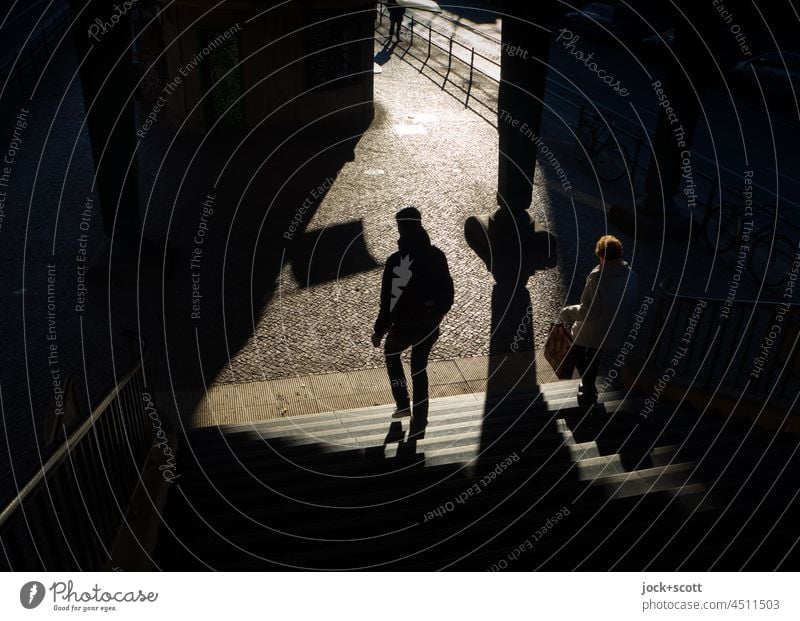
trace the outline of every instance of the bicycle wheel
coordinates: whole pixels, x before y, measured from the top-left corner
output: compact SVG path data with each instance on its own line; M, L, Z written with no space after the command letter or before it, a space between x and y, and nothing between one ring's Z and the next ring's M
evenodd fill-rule
M594 132L591 125L587 121L583 120L576 130L575 156L579 161L584 162L588 159L587 154L590 156L594 147Z
M605 143L594 156L594 164L600 179L607 182L612 182L618 180L625 174L628 169L629 158L625 146L617 144L608 139Z
M739 242L742 230L742 222L735 208L727 202L723 202L721 206L717 204L707 210L702 223L703 237L708 247L713 251L726 252L734 248Z
M796 251L796 246L788 237L778 234L773 237L771 231L758 234L750 248L749 268L754 279L758 282L770 287L781 285L788 280L792 264Z

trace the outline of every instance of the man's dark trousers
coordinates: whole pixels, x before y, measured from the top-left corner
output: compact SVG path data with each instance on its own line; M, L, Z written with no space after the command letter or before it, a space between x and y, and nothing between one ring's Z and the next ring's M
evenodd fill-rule
M398 407L407 407L410 403L406 379L401 360L401 353L411 346L411 364L413 399L413 416L418 422L427 421L428 405L428 382L427 369L428 357L439 335L439 321L412 324L393 324L388 333L384 348L387 370L391 384L391 390Z
M600 351L597 349L574 345L572 347L575 365L581 377L582 392L588 398L596 398L598 391L596 385L596 379L599 371L600 355Z

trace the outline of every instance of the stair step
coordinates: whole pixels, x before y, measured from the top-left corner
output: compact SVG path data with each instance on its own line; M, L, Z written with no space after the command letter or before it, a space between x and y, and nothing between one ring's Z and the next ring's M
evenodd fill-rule
M525 514L523 509L503 505L503 517L482 522L470 528L468 517L455 525L446 525L429 532L423 528L377 539L332 543L321 541L280 543L256 538L221 541L217 547L208 542L201 548L212 562L229 557L231 546L244 549L243 560L256 553L278 562L327 569L345 569L360 561L364 563L389 562L394 567L407 556L412 564L425 557L428 543L433 541L437 556L449 549L465 554L471 549L462 545L464 540L475 540L474 546L486 542L504 555L496 554L495 559L501 558L550 519L560 507L551 505L549 509ZM563 568L564 556L573 567L582 563L593 568L595 562L608 562L607 551L625 552L642 535L641 543L631 549L631 557L652 556L669 538L670 530L665 530L665 526L688 518L703 499L702 487L696 486L673 494L630 496L613 500L600 507L595 503L570 507L570 516L551 533L532 559L552 569ZM712 522L714 514L711 510L701 510L693 514L697 522L706 526ZM742 499L731 507L738 512L749 510L753 504ZM777 498L767 504L773 509L782 500ZM489 569L490 563L478 568L471 562L469 569ZM470 529L486 534L479 535Z
M637 448L622 446L612 448L622 462L631 464L625 471L635 471L642 481L652 481L660 477L662 487L680 485L685 481L686 474L693 469L691 458L701 458L707 446L702 439L693 442L659 447L643 455ZM428 483L428 478L421 479L415 474L415 480L403 484L399 481L389 488L379 481L377 491L361 485L354 486L352 481L344 481L336 489L324 494L315 493L314 502L321 503L325 499L337 499L335 506L347 508L391 503L395 499L417 495L421 487ZM198 494L200 498L198 504L206 510L206 517L211 518L216 514L211 504L215 504L225 512L229 506L219 495L227 491L214 480L215 489L211 491L208 487L182 488L191 498ZM453 476L443 482L432 475L431 479L436 485L436 493L439 498L456 497L468 485L464 480L464 476ZM727 455L742 444L740 436L721 437L705 460L718 457L720 453ZM236 504L244 502L248 493L253 494L257 501L263 501L267 490L256 485L247 493L233 487L224 500ZM305 510L302 505L272 506L268 510L257 507L249 515L271 515L275 518L282 514ZM504 480L511 484L530 476L530 471L519 468L514 468L504 473ZM526 452L525 459L537 463L556 456L552 453L536 452ZM763 455L763 441L752 441L745 445L747 455ZM299 483L291 487L296 496L303 497L302 492L309 493L317 488ZM652 467L643 467L642 461L652 461ZM777 459L774 453L770 457L770 464ZM577 461L574 452L570 461ZM669 474L663 468L670 467Z
M507 510L521 504L528 504L533 497L544 506L555 506L560 503L570 505L579 495L581 507L596 507L611 499L617 500L673 490L671 486L663 482L648 488L633 476L615 475L596 480L590 485L569 483L543 492L535 487L527 489L521 477L500 487L481 486L481 492L462 503L455 500L468 489L468 482L461 482L460 488L449 495L439 495L439 506L420 507L414 504L394 506L377 520L374 513L364 512L348 518L352 512L332 510L330 518L318 523L310 523L299 515L293 520L275 521L279 511L265 509L249 514L247 520L225 521L203 514L208 526L216 530L220 537L230 537L241 543L270 539L273 535L270 529L288 530L287 539L294 537L316 539L345 538L356 532L361 537L378 537L385 532L401 532L429 518L440 520L434 511L447 503L442 499L448 497L462 522L502 504ZM716 508L723 493L728 499L740 491L740 485L728 480L715 486L708 498L706 484L688 484L673 492L685 499L688 493L697 494L695 505L705 504L708 510ZM774 474L761 469L749 483L750 487L756 489L772 482ZM208 541L203 545L210 548L222 541L218 536L217 541ZM603 488L603 484L615 487L613 491ZM686 510L688 505L684 502L680 505Z
M407 446L408 452L399 451L394 457L388 458L383 446L376 450L341 452L330 456L328 461L320 461L318 455L308 460L298 459L284 467L278 467L268 460L243 463L229 468L220 467L201 471L200 477L193 477L184 484L185 489L192 490L192 479L201 482L210 477L220 488L227 489L230 483L239 488L249 481L257 488L263 484L279 485L288 484L297 489L314 489L315 482L324 482L332 495L338 493L338 484L348 485L352 478L373 479L378 475L401 475L407 469L421 464L423 451L427 466L442 465L462 470L468 464L477 467L517 452L527 460L549 458L564 462L571 462L582 457L598 457L624 449L626 454L647 453L661 442L670 444L682 442L687 437L705 442L703 438L710 428L698 424L694 429L674 428L639 430L633 434L611 428L590 442L578 444L567 434L556 434L535 438L530 435L510 433L503 438L494 440L490 450L480 451L479 445L470 438L465 439L466 444L450 443L434 448L419 444L415 447ZM298 475L311 480L305 487L298 487ZM391 484L391 479L375 480L378 485ZM583 450L594 451L598 454L578 455Z
M753 429L751 425L662 404L646 421L639 416L642 395L614 392L601 397L608 412L590 414L576 404L574 382L542 386L541 393L512 393L502 401L469 394L430 401L430 423L423 439L407 441L408 420L391 420L391 407L387 406L191 431L184 439L179 456L180 478L171 489L165 520L181 539L162 531L157 560L163 568L236 570L290 568L488 569L533 534L564 505L572 512L514 562L511 569L701 569L720 559L715 568L764 567L796 539L797 491L800 487L800 456L796 440ZM498 476L480 481L502 460L508 460ZM474 494L463 503L457 501L470 488Z
M387 517L377 521L378 528L401 528L408 525L401 522L420 518L447 502L454 503L459 496L472 485L472 480L457 479L421 492L420 487L403 490L395 489L380 496L356 495L355 489L350 491L351 498L334 498L338 501L330 507L319 505L326 500L318 496L308 499L315 507L291 504L245 507L231 498L226 499L247 515L239 519L228 516L227 525L224 514L215 514L203 507L203 518L228 532L244 532L258 526L260 519L269 527L288 528L294 533L298 524L303 522L305 535L310 536L315 528L317 533L330 531L335 522L376 521L375 510L387 511ZM516 464L502 475L502 483L492 483L488 493L482 493L476 507L485 502L492 502L497 494L511 493L520 486L528 486L534 497L553 494L554 482L558 495L566 501L592 489L591 495L597 493L596 486L608 483L624 487L624 493L618 490L601 492L604 496L639 494L674 488L676 475L680 478L683 486L709 470L718 471L726 467L750 469L759 458L755 446L749 455L741 454L735 463L724 457L697 465L683 463L671 464L649 469L651 478L642 479L635 473L620 473L621 479L608 479L608 473L617 469L608 467L596 469L581 480L575 480L575 472L565 471L561 464L556 467L562 476L561 480L538 476L529 470L519 470ZM774 479L773 466L781 462L777 458L769 460L758 469L759 476L763 477L765 472ZM716 490L725 488L728 481L716 484ZM269 496L261 494L259 499L262 503ZM358 527L357 532L365 532L364 527ZM657 471L662 477L651 476ZM358 510L366 505L366 510Z
M349 435L344 431L326 432L311 436L256 437L233 444L218 443L213 449L207 446L197 447L191 443L189 453L204 466L227 461L237 461L249 455L261 455L273 452L277 449L286 454L299 455L305 452L311 453L332 452L398 444L407 438L410 419L385 419L360 429L358 435ZM420 446L467 433L481 433L487 430L512 427L520 431L539 427L544 435L556 435L568 427L565 418L555 418L550 414L536 411L525 414L504 417L498 416L483 418L472 415L450 414L431 419L424 438L416 442ZM609 425L609 421L598 414L592 421L583 422L585 428L597 429ZM617 408L624 402L611 402L613 416L621 416L626 411ZM572 410L564 410L559 416L569 415ZM553 429L545 429L542 425L551 425Z
M283 453L279 455L257 455L251 460L240 456L241 462L215 465L213 469L204 467L202 481L209 476L220 490L227 490L249 480L258 487L259 482L276 485L285 482L293 483L298 476L325 479L332 477L365 476L372 474L391 474L420 461L423 452L428 466L440 463L454 463L462 465L473 462L480 454L480 432L470 432L443 438L427 438L417 443L412 453L403 455L403 446L376 447L380 450L344 450L307 454ZM672 444L683 441L687 436L697 441L715 427L698 424L692 429L677 427L637 430L636 434L626 429L609 428L606 433L597 435L595 440L578 443L569 432L534 435L524 435L525 428L514 428L506 437L494 440L490 453L504 458L511 453L524 451L528 459L564 456L572 461L590 458L601 458L604 453L616 453L623 449L628 453L651 451L659 442ZM327 480L328 487L337 487L339 481ZM491 457L485 451L482 459L485 461ZM280 459L288 460L283 464L275 464ZM191 483L183 488L191 491ZM341 483L348 484L346 477Z
M189 438L193 446L201 446L206 443L216 446L222 439L227 443L234 443L240 440L248 441L258 437L276 438L301 434L313 437L323 436L327 433L337 434L351 430L359 430L385 424L394 410L393 406L378 406L364 409L295 417L281 420L221 427L208 427L190 431ZM545 402L539 393L512 393L501 404L489 402L488 411L482 395L462 395L455 397L431 400L429 415L431 422L460 415L466 419L481 419L519 408L541 411L545 404L552 405L553 411L563 404L576 404L575 391L573 387L553 396L544 396ZM618 400L626 395L623 391L604 395L603 401Z
M242 438L235 444L227 444L224 438L213 446L188 444L188 452L194 462L199 461L204 467L231 461L235 463L249 455L266 455L279 451L283 454L299 455L304 452L315 453L326 453L395 444L404 440L408 430L409 418L401 419L384 419L359 429L359 435L348 436L346 432L340 429L307 436L251 436L246 442ZM557 414L536 412L505 416L477 417L472 414L451 413L431 418L423 440L417 442L422 445L427 445L435 438L466 433L472 430L489 430L512 426L520 432L536 426L552 425L552 429L540 429L543 438L569 429L584 435L601 433L604 429L624 425L641 425L641 420L633 411L640 402L630 400L626 402L614 401L606 403L609 414L597 414L586 417L584 411L578 408L562 409ZM694 425L699 419L698 415L685 412L669 416L662 412L659 421L674 423L684 421L689 425ZM651 419L648 426L657 426L655 419ZM322 440L328 443L321 446Z

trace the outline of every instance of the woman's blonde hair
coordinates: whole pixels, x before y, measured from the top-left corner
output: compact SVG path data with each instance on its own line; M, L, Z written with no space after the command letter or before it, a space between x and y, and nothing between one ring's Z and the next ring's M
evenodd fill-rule
M597 257L606 260L612 261L621 259L623 255L623 245L619 239L612 235L603 235L597 242L595 248L595 253Z

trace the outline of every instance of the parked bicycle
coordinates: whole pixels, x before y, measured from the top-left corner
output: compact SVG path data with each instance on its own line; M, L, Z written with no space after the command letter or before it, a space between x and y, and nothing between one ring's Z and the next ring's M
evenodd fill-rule
M615 137L613 121L607 124L594 114L588 113L582 108L580 112L578 125L576 131L577 136L576 145L576 156L578 160L584 162L590 159L600 179L607 182L612 182L621 178L629 169L630 159L626 149Z
M754 207L753 212L753 219L769 222L759 228L754 225L754 231L750 234L748 242L748 269L755 280L770 287L778 286L787 282L798 245L784 234L777 232L772 213L763 207ZM711 250L720 253L731 251L742 247L745 222L741 209L726 201L711 206L706 212L702 225L702 234L705 242Z

